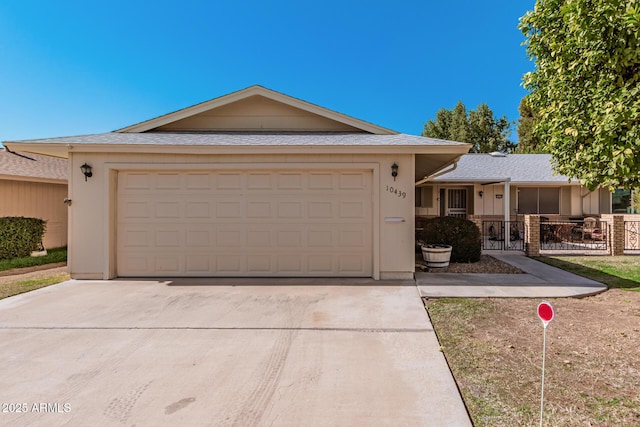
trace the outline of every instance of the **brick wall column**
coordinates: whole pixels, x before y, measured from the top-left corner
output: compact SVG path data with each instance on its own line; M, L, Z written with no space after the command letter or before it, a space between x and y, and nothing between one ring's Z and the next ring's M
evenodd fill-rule
M613 256L619 256L624 255L625 239L624 219L624 215L604 214L600 216L602 221L606 221L608 230L607 231L610 248L610 254Z
M540 253L540 215L525 215L524 221L525 227L525 249L526 255L531 256L538 256Z

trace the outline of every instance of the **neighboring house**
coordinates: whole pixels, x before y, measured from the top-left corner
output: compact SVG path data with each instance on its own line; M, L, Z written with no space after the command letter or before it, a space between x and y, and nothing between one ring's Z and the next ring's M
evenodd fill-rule
M63 247L67 245L67 223L68 209L64 202L67 195L67 176L68 160L35 154L30 154L11 152L5 149L0 149L0 217L17 216L40 218L48 222L43 241L45 248Z
M259 276L372 277L376 279L411 279L414 272L414 191L416 178L434 174L468 151L470 145L403 134L258 86L252 87L110 133L4 143L11 149L70 158L69 194L71 219L69 265L71 276L80 279L107 279L119 277ZM83 176L83 167L91 166L91 177Z
M451 166L448 172L437 174L419 182L416 188L416 215L421 216L456 216L480 219L489 219L502 218L514 220L517 214L521 220L523 214L539 214L552 219L565 219L612 213L612 194L607 190L599 189L592 192L582 186L576 181L560 175L554 175L551 164L551 154L512 154L492 153L490 154L467 154L461 157L455 166Z

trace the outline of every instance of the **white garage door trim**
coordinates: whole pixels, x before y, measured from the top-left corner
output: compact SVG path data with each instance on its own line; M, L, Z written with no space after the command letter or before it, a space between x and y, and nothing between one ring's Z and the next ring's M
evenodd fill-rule
M111 184L112 189L110 201L112 205L112 226L109 232L111 237L110 252L113 258L108 267L112 277L117 276L117 267L116 262L119 245L117 241L119 231L115 225L118 220L117 204L120 197L116 187L116 173L123 172L192 172L205 171L210 172L237 171L254 172L258 171L285 172L294 170L308 173L312 171L324 172L331 171L335 173L347 174L357 171L366 171L370 173L369 191L371 199L370 204L370 229L368 238L369 264L366 275L379 279L379 232L378 228L379 220L379 209L378 202L379 188L378 165L373 163L330 163L291 164L271 163L258 165L254 164L224 163L226 164L152 164L141 165L123 164L110 164L106 165L112 177ZM257 271L240 273L232 271L219 274L207 272L188 275L215 276L300 276L301 274L294 269L290 272L282 271L274 273L273 269L261 273ZM314 272L302 274L309 276L335 276L335 267L332 274ZM168 271L166 277L177 276ZM350 275L348 271L337 275ZM354 272L353 276L363 276Z

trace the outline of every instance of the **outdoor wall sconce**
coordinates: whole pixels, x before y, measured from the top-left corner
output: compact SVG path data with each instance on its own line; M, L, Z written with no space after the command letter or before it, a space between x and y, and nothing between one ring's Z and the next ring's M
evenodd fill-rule
M85 180L86 182L89 177L92 177L92 166L86 163L84 163L80 168L85 177Z
M392 171L391 174L395 181L398 174L398 170L399 168L398 164L394 162L392 166L391 167Z
M479 191L478 194L481 199L483 196L483 191Z

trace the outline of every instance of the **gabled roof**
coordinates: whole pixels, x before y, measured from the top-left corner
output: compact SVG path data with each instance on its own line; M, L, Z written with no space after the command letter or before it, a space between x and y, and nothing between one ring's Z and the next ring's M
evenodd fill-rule
M492 182L510 178L510 182L523 184L527 183L536 184L578 182L563 175L554 175L551 162L552 156L548 154L509 154L505 155L479 154L465 154L459 159L457 168L451 172L435 178L430 181L435 182Z
M155 131L162 131L163 126L200 115L210 114L214 110L255 97L260 97L342 124L354 130L375 134L396 134L397 132L362 120L351 117L299 99L286 95L258 85L254 85L244 89L204 102L146 121L120 129L114 132L129 133L135 133Z
M56 156L66 158L69 152L111 152L185 154L265 154L354 153L394 153L421 154L430 158L421 172L431 173L468 151L470 144L428 138L403 134L258 86L251 87L172 113L109 133L29 140L3 142L10 150Z
M17 180L41 182L57 182L63 184L67 182L68 161L64 159L34 154L25 154L10 152L5 149L0 149L0 179Z

